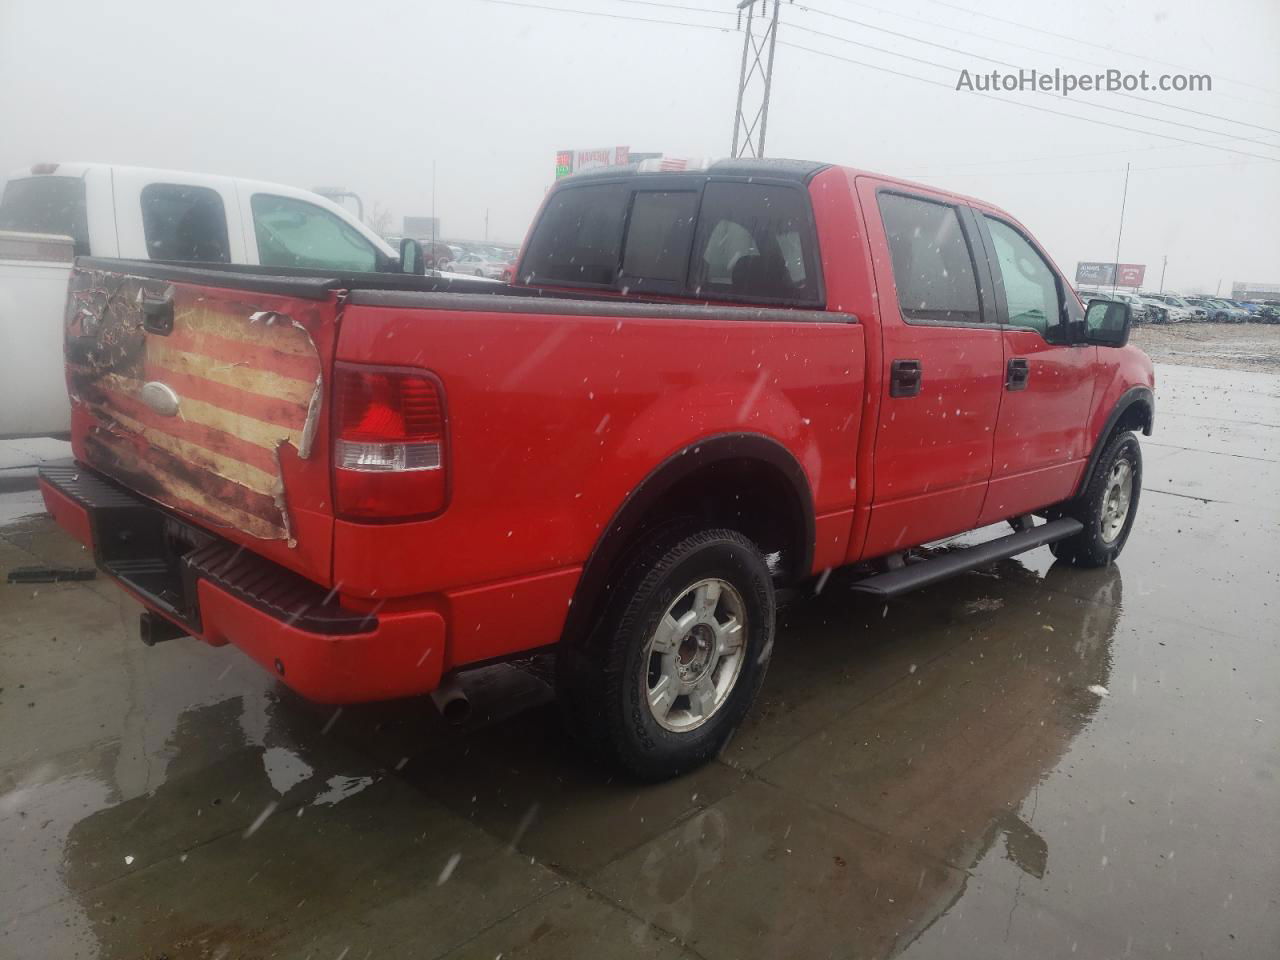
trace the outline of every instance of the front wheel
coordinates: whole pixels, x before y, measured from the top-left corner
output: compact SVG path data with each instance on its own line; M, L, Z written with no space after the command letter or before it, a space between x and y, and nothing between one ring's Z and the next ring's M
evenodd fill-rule
M1083 494L1065 510L1066 515L1079 519L1085 528L1080 533L1050 546L1055 556L1080 566L1101 567L1110 564L1123 549L1135 521L1141 487L1142 463L1140 444L1132 432L1123 432L1111 439L1096 464Z
M571 732L601 758L642 780L659 780L678 775L715 757L747 712L762 682L772 646L775 623L774 589L768 568L756 545L734 530L714 529L689 534L658 536L639 548L618 584L606 614L588 642L562 651L557 665L561 705Z

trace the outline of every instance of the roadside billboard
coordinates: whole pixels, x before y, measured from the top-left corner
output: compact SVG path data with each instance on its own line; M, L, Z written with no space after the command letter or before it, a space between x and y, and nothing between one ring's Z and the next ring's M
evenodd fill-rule
M1112 262L1078 262L1075 278L1076 285L1099 286L1123 286L1137 288L1141 288L1145 275L1145 265L1131 264L1119 264Z
M557 179L575 172L602 167L625 165L630 162L630 149L627 145L608 148L598 148L578 150L566 150L556 151L556 175Z

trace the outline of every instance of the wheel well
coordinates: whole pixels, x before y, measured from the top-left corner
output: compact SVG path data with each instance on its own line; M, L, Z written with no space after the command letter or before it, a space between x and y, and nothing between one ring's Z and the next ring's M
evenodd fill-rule
M766 558L773 558L770 565L784 581L798 579L808 574L807 566L810 550L805 538L811 535L807 529L802 505L790 480L772 465L756 459L734 458L710 463L676 482L652 503L638 536L660 525L686 520L699 527L722 527L737 530L755 543Z
M1121 414L1110 433L1104 439L1104 443L1118 433L1133 430L1141 430L1144 435L1150 436L1153 428L1153 411L1151 406L1145 399L1139 399L1130 404Z
M637 544L662 527L686 524L692 527L723 527L736 530L755 542L782 583L807 577L812 562L815 520L811 494L803 469L780 443L757 435L739 434L714 437L691 446L670 457L633 491L614 517L589 558L571 604L562 639L572 641L585 638L603 610L612 587Z

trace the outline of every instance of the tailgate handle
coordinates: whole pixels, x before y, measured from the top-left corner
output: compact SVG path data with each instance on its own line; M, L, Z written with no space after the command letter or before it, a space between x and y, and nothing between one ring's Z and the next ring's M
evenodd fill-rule
M145 330L150 333L166 336L172 333L174 326L174 307L172 294L170 293L161 298L153 298L144 296L142 301L143 323Z

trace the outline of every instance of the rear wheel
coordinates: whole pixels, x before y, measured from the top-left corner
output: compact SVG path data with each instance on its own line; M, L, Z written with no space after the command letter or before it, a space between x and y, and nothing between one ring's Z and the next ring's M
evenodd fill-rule
M1080 520L1084 528L1079 534L1051 545L1053 555L1081 566L1098 567L1111 563L1122 551L1135 520L1141 487L1142 461L1139 442L1132 432L1123 432L1112 438L1099 458L1084 493L1065 510L1065 514Z
M643 780L658 780L677 775L714 758L748 710L762 682L772 644L775 615L774 589L768 568L756 545L734 530L714 529L691 533L666 532L647 541L634 555L600 624L586 643L561 651L558 664L558 684L561 704L571 732L600 758Z

